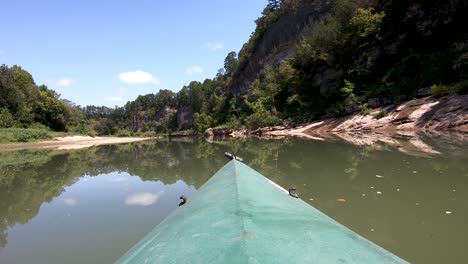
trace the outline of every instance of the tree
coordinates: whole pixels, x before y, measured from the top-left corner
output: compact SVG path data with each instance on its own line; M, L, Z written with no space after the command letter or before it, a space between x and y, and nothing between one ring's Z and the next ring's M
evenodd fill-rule
M10 68L3 64L0 68L0 108L7 108L14 116L16 120L24 126L30 125L33 121L33 115L31 111L38 98L38 91L31 74L16 65Z
M1 108L0 111L0 128L7 128L11 127L15 125L15 120L13 115L5 108Z
M209 115L205 113L195 113L195 127L197 131L197 132L202 133L207 129L211 127L212 126L214 122L213 118Z
M281 6L281 0L268 0L268 4L267 7L271 8L273 10L278 10Z
M62 131L66 130L67 126L67 115L68 117L67 109L64 103L59 100L59 95L54 91L49 89L44 85L39 88L39 99L34 109L35 117L35 121L46 125L53 129L58 131Z
M379 34L381 25L383 20L385 16L385 12L380 12L374 13L374 9L370 8L366 9L358 8L356 12L355 16L351 18L350 22L350 26L353 31L353 37L358 37L363 38L370 37L374 37L378 39L380 38L378 34Z
M238 63L237 53L233 51L229 53L228 54L224 60L224 64L225 74L229 76L230 76L233 74L237 67Z
M175 101L175 93L171 91L166 89L163 89L159 91L155 96L156 105L155 106L158 111L160 111L167 107L175 107L176 102Z
M257 80L253 82L252 87L252 93L256 98L256 100L260 102L266 109L268 109L275 115L277 114L275 102L275 96L279 93L281 88L276 78L275 73L271 67L266 66L264 72L264 76L263 80Z

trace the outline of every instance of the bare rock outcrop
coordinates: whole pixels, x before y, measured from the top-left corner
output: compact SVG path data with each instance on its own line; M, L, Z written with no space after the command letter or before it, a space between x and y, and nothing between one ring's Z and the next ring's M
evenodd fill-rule
M367 115L363 115L359 113L344 117L324 120L321 124L312 127L303 133L315 135L320 134L326 131L333 132L380 131L395 132L400 131L405 131L410 134L415 131L442 130L451 130L464 132L468 132L468 95L455 95L437 98L435 97L426 97L412 100L404 103L398 106L391 106L376 108Z
M415 99L396 106L391 106L375 108L367 116L358 113L344 117L327 119L295 128L283 129L276 127L265 128L257 130L257 136L268 137L278 137L293 136L317 140L342 140L357 145L375 146L384 145L390 146L410 155L435 155L441 153L428 143L428 139L436 137L449 142L468 142L468 95L452 95L438 98L434 97L427 97Z

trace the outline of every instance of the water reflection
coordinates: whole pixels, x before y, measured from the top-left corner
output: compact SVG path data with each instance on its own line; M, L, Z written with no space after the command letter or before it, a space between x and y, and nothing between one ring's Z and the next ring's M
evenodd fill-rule
M69 198L65 199L63 199L64 204L71 207L76 206L78 203L79 202L75 199Z
M296 139L264 140L249 139L207 142L203 140L161 141L104 146L87 149L67 151L47 150L29 150L0 152L0 249L0 261L14 259L14 252L30 251L36 263L40 263L38 255L43 254L43 262L58 263L112 262L178 205L180 194L188 195L208 180L226 161L222 154L227 150L242 157L248 164L284 187L295 187L303 199L364 236L413 262L428 263L457 262L464 256L464 247L468 242L468 212L465 205L468 200L468 165L467 146L463 144L448 144L434 140L430 147L440 153L426 156L405 154L398 151L398 147L383 144L358 146L337 141L329 142ZM69 244L63 243L63 258L47 258L48 247L27 242L31 235L27 232L45 229L51 232L62 231L43 239L55 245L66 235L74 238ZM53 227L48 223L55 221Z
M159 200L159 198L163 193L163 191L161 191L157 193L147 193L149 192L138 193L130 195L126 198L125 204L131 206L143 206L145 207L151 205L155 203Z
M131 175L136 175L145 181L160 181L166 184L172 184L181 179L187 184L198 187L205 182L218 167L222 165L220 159L217 165L194 158L192 147L185 147L180 143L156 142L157 143L134 144L105 146L89 149L70 151L40 150L27 150L8 152L0 152L0 247L5 247L7 240L7 227L26 223L37 215L42 204L46 202L50 202L64 191L65 187L73 185L82 175L94 176L116 172L126 172ZM136 205L147 206L157 202L162 193L142 193L129 196L126 201L126 205ZM67 198L62 201L66 206L75 206L80 202L73 198ZM129 177L120 176L112 179L110 181L125 183ZM208 164L210 169L206 170Z

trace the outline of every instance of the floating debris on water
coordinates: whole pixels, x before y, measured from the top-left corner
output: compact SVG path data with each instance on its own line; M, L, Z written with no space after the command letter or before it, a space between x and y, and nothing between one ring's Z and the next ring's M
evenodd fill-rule
M447 211L446 210L445 214L449 215L453 213L451 211Z
M372 186L369 188L374 189L374 187Z
M382 192L380 191L375 192L378 194L382 194Z
M308 200L312 201L315 199L311 198Z
M375 230L372 228L369 230L372 232Z
M346 199L342 198L339 198L335 201L343 203L346 202Z
M396 189L399 193L400 189L399 188Z
M417 206L419 206L419 203L414 204Z
M377 178L384 178L384 176L380 175L376 175Z
M455 188L453 191L452 189L452 192L456 192Z
M365 194L364 192L362 195L363 197L367 195Z
M418 171L413 171L414 174L418 173L416 172Z

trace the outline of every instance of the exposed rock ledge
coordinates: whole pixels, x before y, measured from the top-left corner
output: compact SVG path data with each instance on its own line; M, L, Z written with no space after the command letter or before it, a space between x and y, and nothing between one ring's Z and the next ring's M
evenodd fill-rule
M233 137L257 136L271 138L294 136L317 140L332 140L338 138L357 145L372 145L376 143L383 143L399 148L404 151L411 149L425 153L437 154L439 152L424 142L430 137L448 137L458 142L463 141L468 141L468 95L453 95L437 98L432 96L412 100L401 104L373 109L367 116L357 113L344 117L327 119L295 128L275 127L267 127L252 131L247 130L235 131L221 131L226 135ZM212 135L224 134L220 132Z
M215 133L212 135L229 135L233 137L239 137L248 135L269 136L298 136L316 139L321 139L331 133L366 133L375 132L388 134L391 133L396 133L407 136L411 136L419 131L427 132L448 131L464 132L468 133L468 95L456 95L437 98L432 96L411 100L396 106L394 105L373 109L369 114L365 115L358 113L339 118L332 118L293 128L280 127L282 126L261 128L253 131L245 130L238 131L224 130L219 133Z

